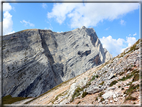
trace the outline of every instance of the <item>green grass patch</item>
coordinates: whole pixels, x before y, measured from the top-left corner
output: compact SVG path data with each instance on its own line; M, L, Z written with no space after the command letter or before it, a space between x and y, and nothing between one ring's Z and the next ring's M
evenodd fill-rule
M120 76L124 74L126 72L120 72L119 74Z
M116 84L118 82L115 80L111 82L109 86L112 86Z
M83 91L83 89L79 87L78 86L75 90L73 96L72 94L72 98L71 102L74 101L74 98L79 96L80 95L80 91Z
M102 96L104 93L105 92L101 92L101 94L100 92L98 96L101 97L102 97Z
M135 82L133 81L138 81L139 79L139 74L135 74L133 80L131 81Z
M98 99L98 97L96 97L95 101L99 100Z
M100 77L98 75L94 75L90 81L93 81L94 79Z
M87 91L83 92L82 97L83 98L89 93L85 92Z
M100 102L104 101L106 99L102 98L101 98Z
M131 78L133 76L134 76L133 81L135 81L139 80L139 73L138 75L139 71L139 70L136 69L132 71L131 74L127 74L126 77L124 77L118 80L119 81L124 81Z
M123 93L130 96L132 93L136 91L136 89L139 89L139 84L135 86L134 85L130 85L129 88L130 89L128 89Z
M30 98L31 97L13 97L10 95L6 95L8 96L4 96L2 99L2 103L5 104L11 104L15 102L19 101Z
M137 98L135 97L129 96L127 97L126 97L125 101L130 100L137 100Z
M131 78L133 75L132 74L128 74L128 75L125 76L127 77L123 77L117 81L124 81Z

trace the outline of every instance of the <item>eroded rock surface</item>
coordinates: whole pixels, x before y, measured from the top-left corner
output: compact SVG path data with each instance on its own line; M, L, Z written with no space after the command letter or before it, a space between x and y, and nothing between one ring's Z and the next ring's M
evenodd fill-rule
M93 28L87 28L83 27L71 31L60 33L53 32L50 30L31 29L18 32L13 34L7 35L3 37L3 92L3 96L10 95L14 97L18 96L27 97L34 97L38 96L47 91L55 86L88 70L91 68L101 64L107 61L112 58L111 54L105 49L104 49Z

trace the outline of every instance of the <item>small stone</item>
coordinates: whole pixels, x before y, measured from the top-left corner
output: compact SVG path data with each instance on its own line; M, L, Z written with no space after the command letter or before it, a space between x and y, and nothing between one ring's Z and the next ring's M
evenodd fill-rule
M119 99L114 99L115 102L119 101L117 100Z
M105 102L108 102L108 99L106 99Z
M98 99L98 103L99 103L101 99L99 97Z
M127 96L125 95L127 94L123 94L123 97Z
M114 101L110 100L110 104L111 103Z
M104 104L106 102L104 101L101 103Z
M113 98L116 98L116 94L113 94Z

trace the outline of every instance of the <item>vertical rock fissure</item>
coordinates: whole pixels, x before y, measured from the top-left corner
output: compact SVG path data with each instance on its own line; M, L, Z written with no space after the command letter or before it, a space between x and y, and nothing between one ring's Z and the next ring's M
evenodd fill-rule
M40 34L42 48L44 49L44 52L43 52L49 61L50 63L51 68L55 77L57 77L57 75L54 70L53 67L54 62L55 64L54 59L51 54L47 44L46 42L45 33L43 30L38 30L39 32L39 36ZM57 85L58 82L55 78L54 80Z
M41 30L39 30L39 36L40 34L42 48L44 49L44 52L43 52L49 61L51 65L54 63L54 60L50 52L46 43L44 33L43 34Z

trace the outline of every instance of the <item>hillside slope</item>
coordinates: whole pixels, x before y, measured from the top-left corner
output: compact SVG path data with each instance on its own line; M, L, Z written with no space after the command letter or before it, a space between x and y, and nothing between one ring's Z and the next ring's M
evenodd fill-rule
M3 45L2 49L3 53L3 72L2 77L3 75L3 97L9 95L13 97L36 97L38 96L59 84L72 78L77 76L93 67L97 66L107 61L112 58L111 54L105 49L104 49L93 28L87 28L83 27L71 31L60 33L50 31L52 30L31 29L25 30L8 35L3 36Z
M140 105L140 69L141 71L140 64L140 43L139 45L140 40L138 40L134 45L126 49L119 55L105 63L91 69L76 77L61 84L57 86L45 93L25 103L25 104L34 105L32 104L38 105L51 104L59 104L63 105L66 104L70 105L71 104L75 104L79 105L86 104L86 105L91 104L99 105L116 104L120 105L121 104L135 104Z

